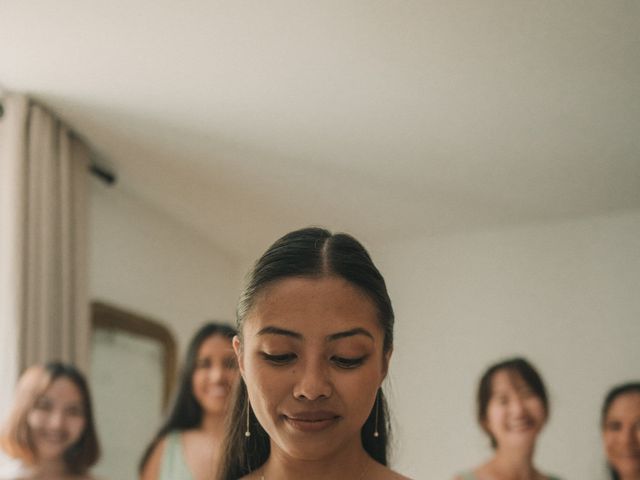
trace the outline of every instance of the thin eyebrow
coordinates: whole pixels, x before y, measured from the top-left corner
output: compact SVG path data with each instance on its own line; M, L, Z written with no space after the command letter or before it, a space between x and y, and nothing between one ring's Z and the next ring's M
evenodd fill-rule
M329 341L333 341L344 338L351 337L357 335L363 335L368 337L372 340L374 340L373 336L370 332L363 328L354 328L354 329L346 331L336 333L328 336L327 339Z
M350 330L336 333L326 336L327 341L333 341L358 335L363 335L373 340L375 340L372 334L364 328L355 328ZM259 336L270 334L275 335L280 335L290 337L299 340L303 340L304 338L302 334L289 330L272 326L267 326L260 330L257 334Z
M259 331L256 335L260 336L268 334L274 335L278 335L290 337L300 340L304 337L299 333L281 328L272 326L267 326Z

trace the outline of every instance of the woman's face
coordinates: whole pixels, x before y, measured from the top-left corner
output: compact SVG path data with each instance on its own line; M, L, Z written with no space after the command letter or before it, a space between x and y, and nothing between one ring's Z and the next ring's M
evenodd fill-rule
M640 478L640 393L632 392L633 393L622 394L613 401L606 415L603 426L603 443L608 462L622 478Z
M233 386L238 378L238 372L236 359L230 339L221 335L214 335L207 338L199 347L194 371L192 375L192 387L194 396L205 413L216 415L225 414Z
M54 381L37 400L27 416L27 424L31 441L33 445L38 460L53 460L62 459L64 452L77 442L84 431L86 424L86 416L82 394L76 384L66 377L60 377Z
M546 418L546 413L544 405L541 399L522 378L517 372L506 370L499 370L492 376L492 393L487 408L486 417L484 427L493 437L499 447L532 446L538 434L545 424Z
M383 335L374 303L357 288L342 278L329 276L321 278L288 278L277 282L261 292L244 325L242 346L236 337L234 344L253 410L272 440L272 450L297 459L316 460L346 448L361 448L360 431L373 407L377 391L386 375L390 353L383 354Z

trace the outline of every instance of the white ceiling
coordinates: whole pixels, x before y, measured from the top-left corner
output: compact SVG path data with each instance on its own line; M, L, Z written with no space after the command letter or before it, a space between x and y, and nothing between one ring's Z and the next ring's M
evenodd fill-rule
M286 230L312 223L353 232L370 242L558 219L640 207L640 2L635 0L569 1L492 0L386 1L151 1L111 0L104 2L68 0L44 1L0 0L0 83L8 89L29 93L56 111L82 135L120 176L117 188L133 193L209 236L218 245L236 255L252 255Z

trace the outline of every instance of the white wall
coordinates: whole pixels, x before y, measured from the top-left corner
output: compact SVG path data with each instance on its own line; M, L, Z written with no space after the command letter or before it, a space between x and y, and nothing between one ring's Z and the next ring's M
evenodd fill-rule
M559 224L532 226L468 235L418 239L371 249L385 276L396 311L396 347L391 374L392 398L397 427L396 465L400 471L418 478L447 479L462 469L476 465L490 454L488 442L474 423L474 395L479 376L490 363L515 354L525 355L538 366L550 390L552 417L539 442L536 460L541 469L572 479L588 480L601 478L602 460L598 429L598 410L606 390L614 383L640 378L640 211L626 214L571 221Z
M240 283L238 262L218 249L204 237L132 196L94 180L91 189L90 262L90 297L166 322L177 338L181 356L195 330L205 321L213 319L235 323L235 304L240 291Z

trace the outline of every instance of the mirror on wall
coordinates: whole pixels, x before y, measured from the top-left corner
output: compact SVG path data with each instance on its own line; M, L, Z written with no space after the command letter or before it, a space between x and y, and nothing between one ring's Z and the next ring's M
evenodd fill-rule
M104 455L95 472L105 478L132 478L137 469L141 453L141 445L147 444L159 425L173 385L176 366L176 343L170 331L159 322L97 301L92 306L92 317L91 368L90 383L94 398L96 421L101 440Z

